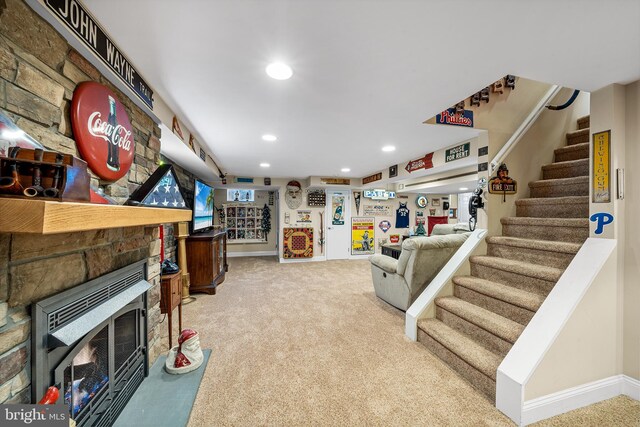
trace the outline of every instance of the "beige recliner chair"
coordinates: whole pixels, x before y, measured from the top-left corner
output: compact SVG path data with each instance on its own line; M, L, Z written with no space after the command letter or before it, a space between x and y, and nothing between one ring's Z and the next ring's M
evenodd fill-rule
M389 256L377 254L370 257L371 267L375 292L379 298L400 309L406 311L468 237L470 233L460 234L433 235L429 237L415 237L404 241L402 245L402 251L398 260Z

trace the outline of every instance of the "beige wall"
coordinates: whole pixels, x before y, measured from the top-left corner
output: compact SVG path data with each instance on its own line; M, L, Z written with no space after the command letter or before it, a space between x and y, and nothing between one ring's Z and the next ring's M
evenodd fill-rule
M228 253L266 252L276 252L277 212L275 201L276 198L274 194L274 205L269 207L271 210L271 230L267 238L267 242L261 243L231 243L229 240L227 247ZM266 203L268 206L269 193L267 190L255 190L255 200L252 204L262 208ZM216 208L221 208L223 204L227 203L227 188L223 189L216 189L214 195ZM216 211L215 216L215 223L219 224L220 221ZM233 188L233 184L229 184L229 188Z
M625 205L624 209L625 219L623 225L622 235L626 236L623 246L624 253L621 257L622 265L621 277L624 281L623 308L624 336L624 347L623 373L640 381L640 244L640 227L636 218L640 208L640 93L640 80L626 87L626 114L625 173L626 189L624 201Z
M617 339L615 332L617 327L617 312L616 255L615 251L595 278L593 283L535 370L526 385L524 400L529 400L556 392L613 376L619 373Z
M516 195L506 195L506 202L503 202L503 196L499 194L486 194L486 210L489 222L488 227L490 235L501 235L501 230L500 218L510 216L516 216L515 201L520 199L529 197L528 183L542 178L541 166L554 162L554 149L562 147L566 145L565 133L571 131L576 130L578 118L589 114L589 94L582 91L572 106L564 110L558 111L545 110L518 143L504 161L508 167L510 176L517 181L518 187ZM514 131L523 121L527 114L510 117L511 126L498 127L499 131L492 131L493 121L486 124L489 128L489 162L494 157ZM555 104L565 102L573 91L569 89L562 89L552 102ZM508 129L512 132L507 136L501 129Z

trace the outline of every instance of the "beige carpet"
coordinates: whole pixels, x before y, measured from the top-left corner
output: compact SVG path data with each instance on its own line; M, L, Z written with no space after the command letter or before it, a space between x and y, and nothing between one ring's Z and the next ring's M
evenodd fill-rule
M275 258L231 258L227 278L215 296L196 294L197 301L184 306L184 325L199 330L203 348L212 348L213 352L192 411L189 426L248 425L390 425L494 426L514 425L478 392L420 344L408 340L404 335L404 314L377 299L373 291L368 261L338 261L309 263L279 264Z

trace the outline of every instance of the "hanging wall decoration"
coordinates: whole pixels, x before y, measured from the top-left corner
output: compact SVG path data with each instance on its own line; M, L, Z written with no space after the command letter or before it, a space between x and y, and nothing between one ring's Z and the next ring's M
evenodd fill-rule
M398 165L394 165L389 167L389 178L392 178L397 176L398 172Z
M400 239L400 238L399 234L393 234L389 236L389 239L390 243L395 244L399 243Z
M345 196L340 193L334 193L332 196L332 213L333 211L332 225L344 225L344 212Z
M359 215L359 212L361 200L361 192L359 191L354 191L353 193L356 210L356 214Z
M391 207L388 205L372 205L364 204L363 207L363 215L367 216L386 217L391 217Z
M426 223L426 220L424 216L424 212L420 211L417 211L415 221L416 225L422 224Z
M287 259L298 258L313 258L313 228L283 228L283 258Z
M266 203L262 209L262 221L260 225L265 242L267 241L268 235L271 230L271 215L270 208L269 208ZM259 211L256 212L259 213Z
M367 255L375 253L375 248L374 237L375 232L374 225L374 218L352 218L352 238L351 255Z
M382 220L379 224L379 228L385 233L391 228L391 224L390 221L386 220Z
M324 207L326 204L326 192L322 189L315 190L309 190L308 195L308 199L307 204L311 207Z
M406 166L405 170L410 173L422 169L428 169L433 168L433 164L432 160L434 152L427 154L422 158L410 161Z
M307 223L311 223L312 222L311 215L312 211L310 210L298 210L297 213L297 222Z
M182 141L184 141L184 137L179 123L177 118L174 114L172 122L172 129L173 133L177 135Z
M94 82L83 82L78 85L74 92L71 109L71 117L73 132L79 152L91 170L102 179L109 181L116 181L126 175L132 165L135 153L135 144L133 136L133 129L124 106L113 92L105 86Z
M285 195L285 201L287 205L290 209L295 209L299 208L302 203L302 193L301 186L300 182L296 181L297 180L292 180L287 183Z
M428 204L428 200L426 196L424 195L419 195L416 200L416 203L417 207L422 209L426 208Z
M365 185L382 179L382 173L377 173L363 178L362 180L362 184Z
M496 176L492 177L489 181L489 193L494 194L503 194L503 201L506 200L506 194L515 194L517 191L517 182L508 176L509 172L506 164L502 163L497 170Z
M593 158L592 181L593 185L592 198L592 203L608 203L611 201L610 168L610 138L611 130L594 133L592 139L593 151Z
M396 211L396 221L395 228L409 228L409 217L410 211L407 207L407 203L400 202L399 207Z
M192 151L195 153L195 148L194 143L195 139L193 134L190 134L190 135L189 139L188 144Z
M457 112L455 107L443 111L439 114L436 115L435 123L438 124L451 125L467 127L473 127L473 110L462 110L461 112Z

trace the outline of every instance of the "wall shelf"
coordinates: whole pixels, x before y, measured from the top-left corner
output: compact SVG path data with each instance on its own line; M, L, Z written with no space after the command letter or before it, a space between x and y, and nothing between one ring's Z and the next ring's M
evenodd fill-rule
M49 234L85 231L99 229L139 226L191 221L192 217L192 210L94 204L23 199L0 198L0 233L18 233Z

